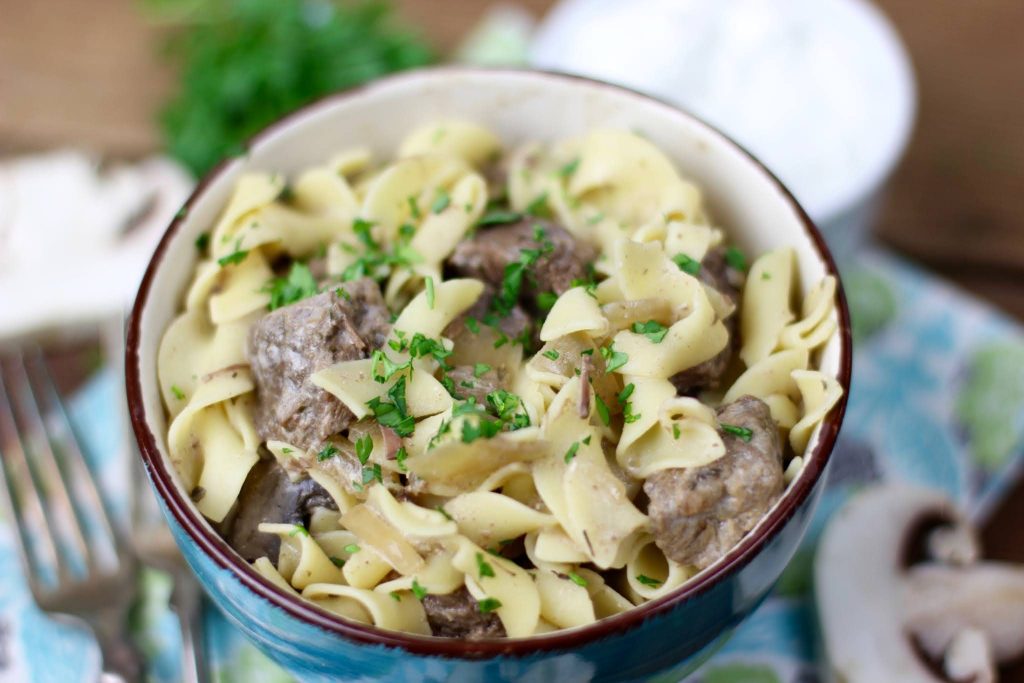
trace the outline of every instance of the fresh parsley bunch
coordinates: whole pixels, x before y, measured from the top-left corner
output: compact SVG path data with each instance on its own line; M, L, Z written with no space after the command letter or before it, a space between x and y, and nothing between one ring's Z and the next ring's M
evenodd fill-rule
M371 80L387 73L428 64L434 59L431 49L414 34L395 25L389 4L376 0L345 2L333 0L212 0L190 4L184 28L171 37L168 53L180 68L181 89L162 113L161 123L168 151L199 176L223 158L241 152L245 141L256 132L284 114L323 95ZM169 0L161 0L159 9L166 9Z

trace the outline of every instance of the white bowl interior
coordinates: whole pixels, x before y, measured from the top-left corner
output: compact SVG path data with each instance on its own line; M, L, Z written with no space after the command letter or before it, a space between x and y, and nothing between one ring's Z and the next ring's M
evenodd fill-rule
M827 268L805 227L799 208L778 183L760 165L718 132L670 106L629 91L596 82L540 72L494 71L448 68L407 73L377 82L352 93L328 99L287 118L259 137L244 158L236 159L221 170L201 190L168 246L152 279L148 302L140 317L139 373L147 425L155 437L167 470L175 472L167 454L166 435L167 425L157 381L156 352L165 329L179 312L198 258L194 243L200 233L211 228L228 199L239 174L251 170L272 170L291 174L349 147L370 146L379 159L390 159L402 138L415 126L443 117L473 120L493 129L508 146L530 140L551 140L576 135L598 126L627 128L642 133L675 161L682 173L702 187L713 221L751 256L783 245L796 248L803 291L827 274ZM825 347L820 358L820 369L834 376L840 371L841 341L837 333ZM807 450L811 453L820 438L816 431ZM174 477L185 501L190 498Z

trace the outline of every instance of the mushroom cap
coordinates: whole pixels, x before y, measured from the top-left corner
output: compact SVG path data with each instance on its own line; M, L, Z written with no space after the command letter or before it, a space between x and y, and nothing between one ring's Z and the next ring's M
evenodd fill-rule
M833 678L852 683L872 683L897 680L907 683L934 683L938 680L916 651L904 625L905 565L917 539L913 538L928 522L945 521L955 532L945 537L961 539L954 554L974 556L960 545L977 545L968 523L949 500L938 492L900 485L884 485L870 488L854 496L831 520L820 541L815 562L815 588L823 643Z

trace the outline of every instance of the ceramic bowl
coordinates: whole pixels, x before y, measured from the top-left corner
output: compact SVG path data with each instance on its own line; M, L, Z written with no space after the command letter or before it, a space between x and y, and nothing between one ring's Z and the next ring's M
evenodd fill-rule
M803 285L837 272L821 237L789 192L753 157L716 130L673 106L622 88L582 78L542 72L440 68L400 74L320 100L275 123L252 140L244 156L224 162L204 178L161 240L142 282L128 330L126 368L129 411L145 464L176 540L211 599L244 634L282 666L303 680L468 681L614 681L643 679L662 672L672 681L696 668L766 596L796 550L823 488L823 476L843 417L845 398L829 415L811 442L807 466L761 523L722 559L672 594L588 626L525 639L466 642L385 631L343 619L275 588L235 553L199 514L169 462L165 438L167 423L157 384L156 359L161 335L178 312L197 260L194 239L214 223L241 172L264 169L292 174L340 149L367 144L384 160L393 153L402 137L418 124L444 117L473 119L496 131L505 143L563 138L599 126L627 127L648 137L703 188L710 213L749 254L788 244L797 249ZM847 311L840 287L837 304L840 331L822 353L822 368L849 390L851 344Z

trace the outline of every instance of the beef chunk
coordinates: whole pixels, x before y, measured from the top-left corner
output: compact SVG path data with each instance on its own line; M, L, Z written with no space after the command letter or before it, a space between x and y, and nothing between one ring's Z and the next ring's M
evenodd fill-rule
M309 477L292 482L285 470L273 458L258 461L249 473L241 490L235 511L222 530L222 534L229 545L249 562L265 556L276 563L280 544L278 536L259 532L258 527L262 522L275 523L306 524L315 506L337 509L336 504L327 491Z
M503 624L495 613L481 613L477 602L464 586L455 592L445 595L426 595L423 600L423 606L433 635L437 636L473 640L488 638L498 638L506 636Z
M528 217L516 222L482 230L472 239L458 244L449 260L449 265L461 275L483 280L496 289L501 286L506 266L518 260L524 249L541 249L550 242L551 251L538 259L529 270L520 292L520 299L531 306L541 292L553 292L559 295L570 289L573 280L587 277L586 264L593 260L595 253L590 245L576 240L566 229L549 221Z
M384 343L390 331L389 314L377 285L373 280L364 279L331 287L325 292L278 309L261 318L250 330L246 352L257 384L258 405L255 417L258 434L264 440L281 440L308 450L316 449L327 437L346 428L353 418L351 412L334 397L313 384L309 379L311 374L340 361L364 358ZM335 290L342 286L349 297L339 296Z
M724 349L715 356L697 365L674 375L670 379L680 394L690 394L705 388L715 388L728 367L739 345L737 322L739 316L732 314L724 322L729 334L729 340ZM701 281L717 290L733 303L737 303L745 275L727 264L724 248L718 247L708 252L702 262L698 276Z
M722 432L727 454L718 460L702 467L669 469L656 472L647 479L643 488L650 501L648 513L652 522L656 543L668 557L684 565L693 565L700 569L707 567L733 547L765 514L781 495L784 487L781 446L777 427L766 404L756 397L744 396L717 411L720 423L752 430L750 442L730 433Z

